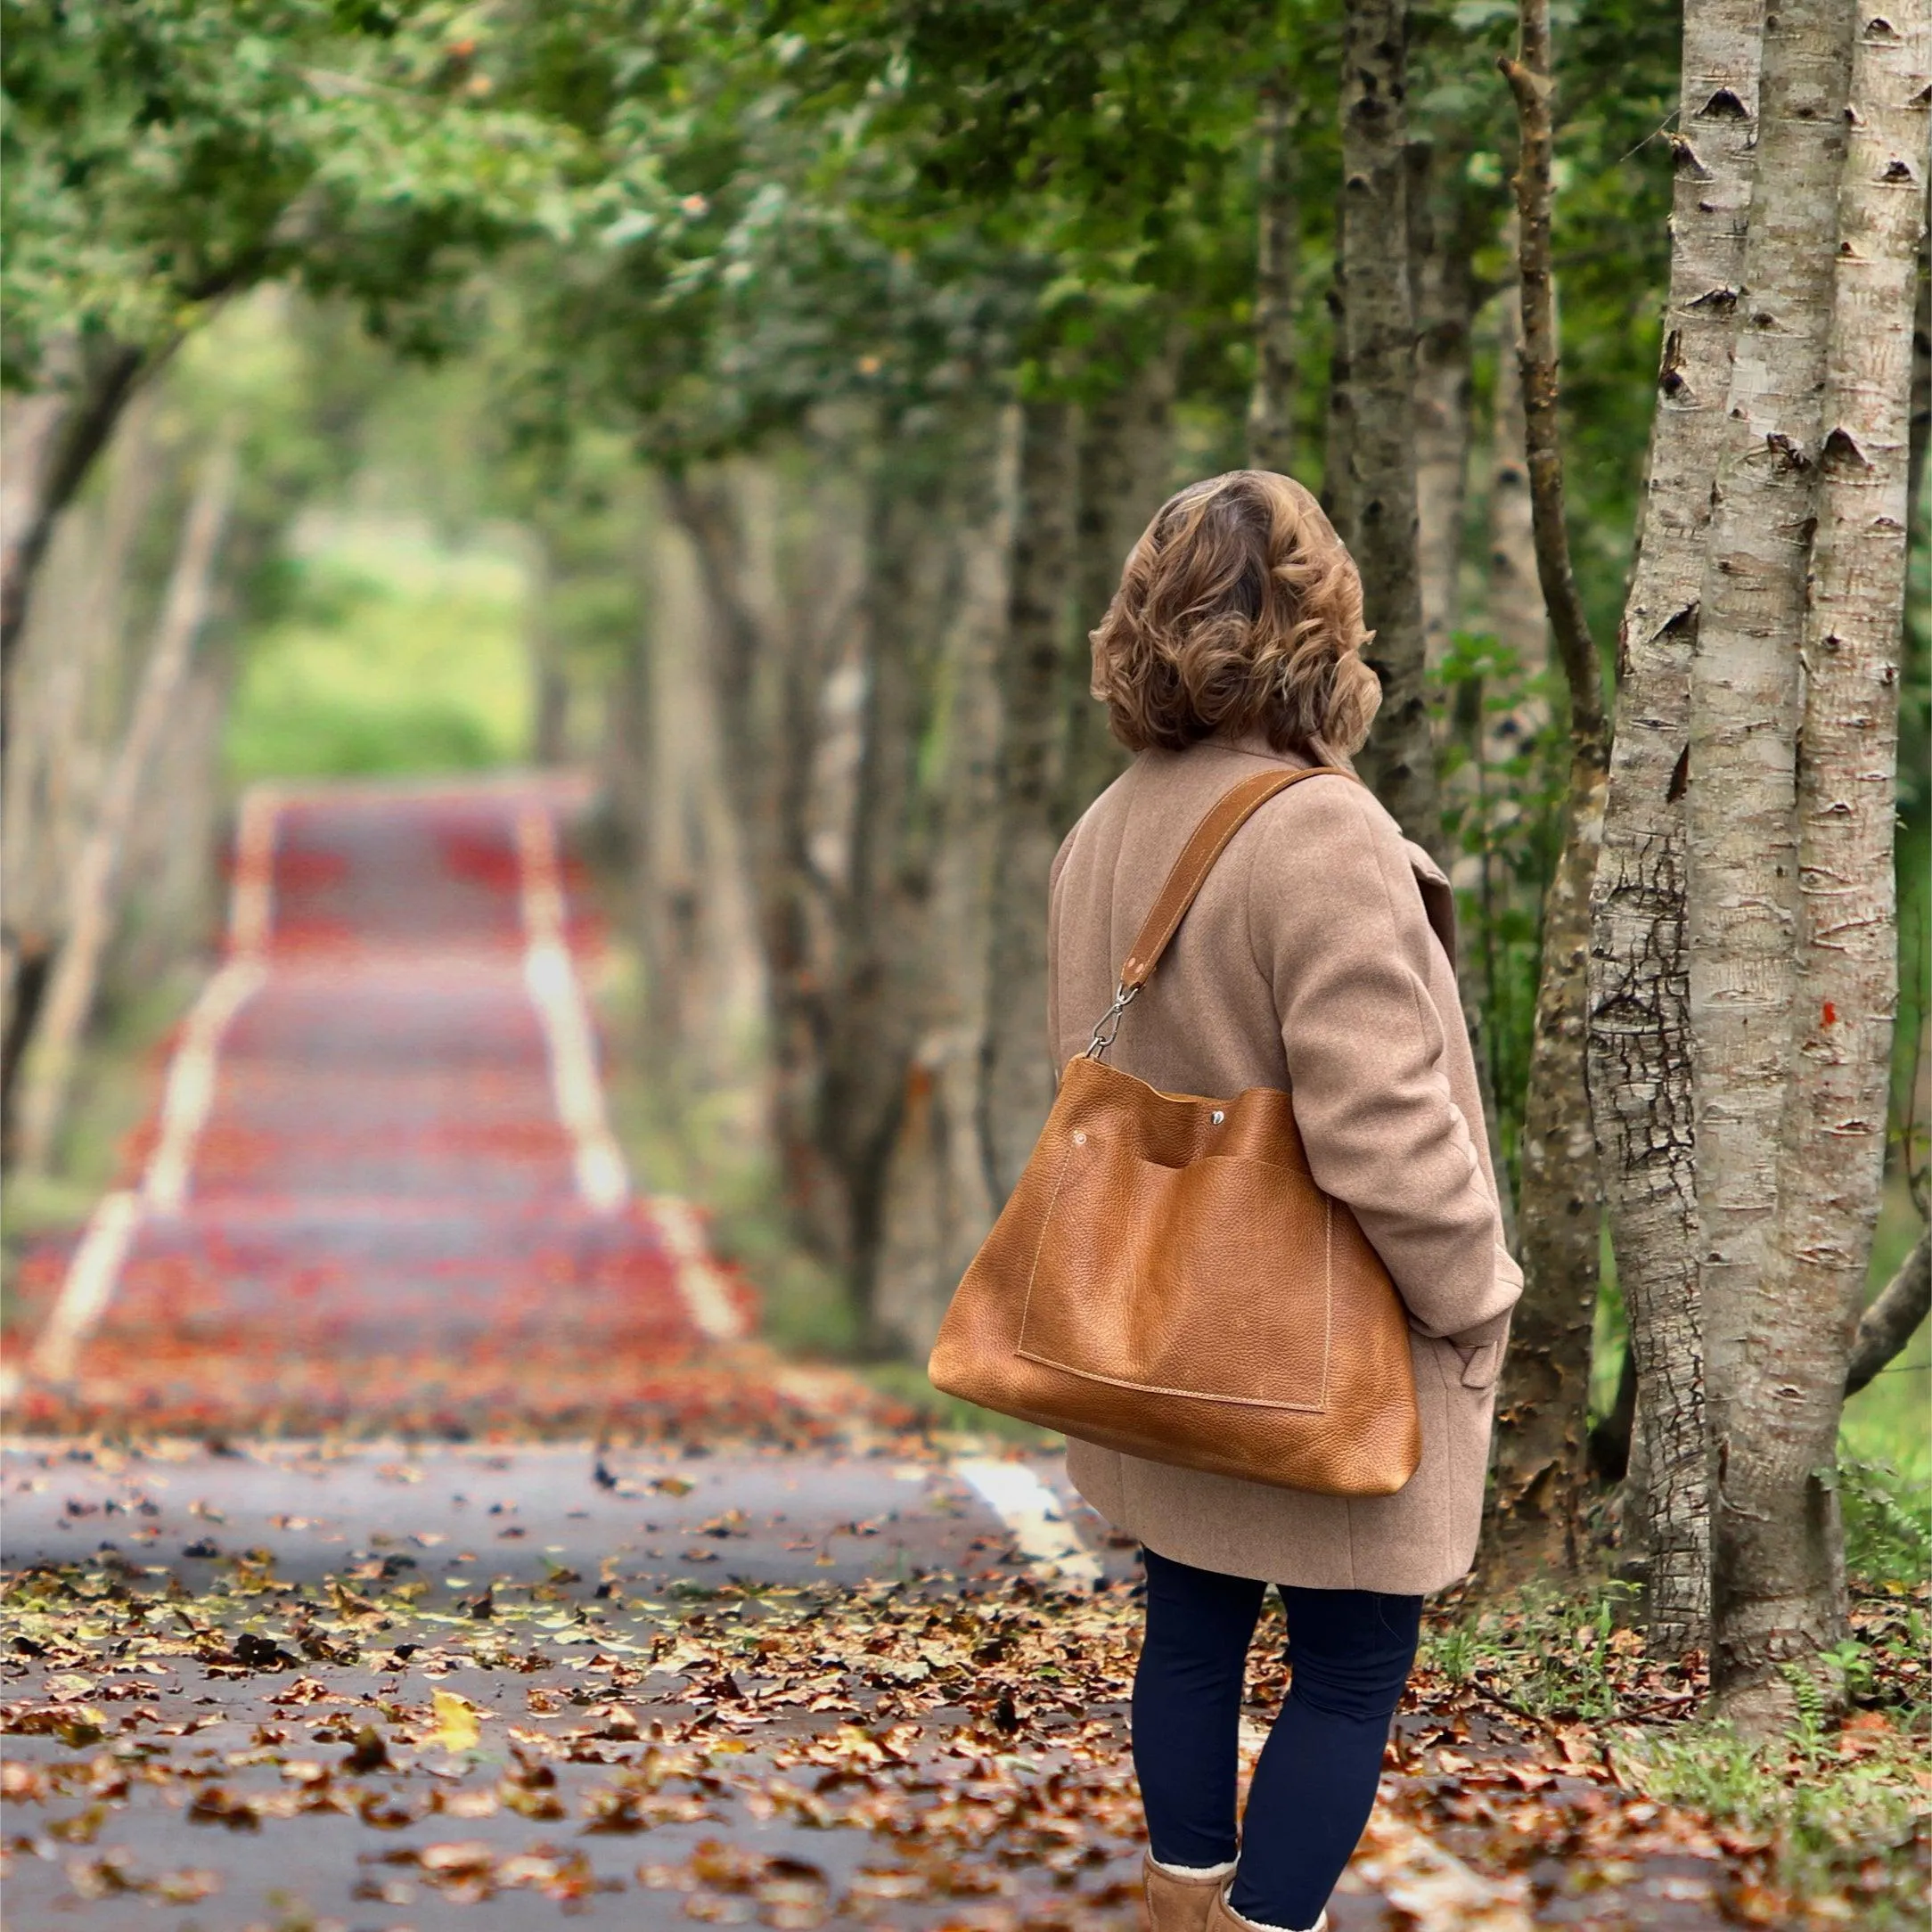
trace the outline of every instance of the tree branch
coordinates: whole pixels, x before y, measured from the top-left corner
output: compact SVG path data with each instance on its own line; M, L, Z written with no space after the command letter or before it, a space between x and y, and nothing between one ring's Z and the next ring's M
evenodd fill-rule
M1576 581L1567 535L1559 413L1559 349L1551 239L1553 193L1551 54L1547 0L1520 0L1520 60L1501 57L1497 65L1512 90L1518 108L1520 145L1515 186L1519 220L1519 263L1523 326L1520 363L1538 574L1553 635L1569 688L1573 734L1576 739L1604 734L1605 713L1597 655Z
M1845 1394L1848 1397L1862 1389L1902 1351L1932 1307L1932 1226L1925 1230L1888 1284L1865 1311L1858 1325L1846 1380Z

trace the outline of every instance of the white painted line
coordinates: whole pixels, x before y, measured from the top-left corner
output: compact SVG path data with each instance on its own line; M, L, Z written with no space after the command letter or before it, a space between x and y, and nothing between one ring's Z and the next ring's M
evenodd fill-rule
M257 786L243 798L237 833L229 921L230 957L205 985L188 1019L168 1070L160 1115L160 1131L141 1188L146 1208L156 1214L180 1214L188 1198L195 1149L214 1101L219 1052L224 1036L242 1007L265 985L268 973L262 956L272 931L274 852L282 800L272 788Z
M741 1338L744 1331L743 1315L724 1276L709 1254L701 1220L689 1203L675 1197L652 1195L645 1205L673 1262L679 1289L695 1325L709 1340L726 1341Z
M282 798L270 787L255 787L243 798L238 826L228 926L229 956L207 982L190 1013L169 1064L160 1108L158 1136L137 1190L114 1190L97 1203L62 1281L55 1303L29 1358L28 1374L57 1382L72 1377L82 1346L111 1304L135 1235L146 1214L179 1214L189 1194L195 1147L213 1104L222 1038L240 1011L268 978L262 956L273 928L274 858ZM0 1399L11 1399L20 1393L20 1378L11 1376L0 1389Z
M630 1183L622 1154L610 1128L597 1067L590 1018L566 938L565 911L553 821L548 807L526 803L517 814L517 834L520 864L522 917L526 938L524 980L544 1032L557 1112L571 1140L578 1194L595 1212L614 1213L629 1197Z
M238 1012L267 980L267 970L258 957L232 957L209 979L192 1009L168 1068L160 1109L158 1138L144 1175L141 1192L146 1208L157 1215L179 1215L187 1202L194 1151L214 1101L220 1043Z
M950 1467L998 1516L1023 1555L1042 1579L1084 1590L1094 1589L1102 1576L1099 1560L1081 1542L1067 1520L1062 1502L1032 1469L1022 1463L990 1458L964 1458L954 1461Z
M628 1169L609 1123L588 1007L567 938L567 917L553 812L544 803L526 802L517 814L517 834L520 865L525 983L544 1031L556 1110L571 1138L577 1191L584 1201L596 1212L616 1212L632 1197ZM677 1289L694 1325L709 1341L730 1341L743 1336L744 1322L724 1274L709 1257L701 1220L687 1202L661 1195L643 1203L671 1260Z
M72 1375L79 1347L109 1304L141 1216L141 1197L131 1190L117 1190L103 1197L96 1206L66 1273L57 1300L29 1359L30 1376L59 1382Z

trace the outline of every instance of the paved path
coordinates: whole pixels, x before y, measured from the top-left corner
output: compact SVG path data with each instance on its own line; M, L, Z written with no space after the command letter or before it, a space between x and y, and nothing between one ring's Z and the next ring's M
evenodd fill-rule
M560 832L581 801L566 783L251 792L242 813L226 954L170 1047L153 1115L82 1237L24 1271L1 1468L10 1649L2 1657L8 1926L335 1932L551 1925L564 1907L625 1926L873 1924L919 1932L1100 1932L1133 1927L1139 1833L1124 1726L1135 1622L1133 1560L1066 1491L1057 1460L907 1431L852 1378L781 1364L757 1340L752 1293L707 1253L702 1221L684 1204L640 1195L609 1128L578 960L592 945ZM1336 1931L1518 1932L1526 1881L1484 1879L1386 1809L1335 1903ZM1590 1901L1551 1921L1703 1925L1697 1864L1606 1919ZM1250 1749L1281 1683L1258 1680ZM1451 1735L1420 1713L1403 1736Z
M163 1427L202 1420L315 1429L385 1417L430 1428L479 1421L496 1402L526 1421L557 1423L651 1394L630 1378L674 1369L750 1328L749 1294L705 1257L701 1226L683 1204L639 1199L606 1121L557 826L569 790L523 787L250 794L242 811L226 957L178 1034L156 1114L140 1137L127 1184L105 1197L64 1271L35 1344L22 1414L54 1400ZM522 1372L534 1351L546 1365L541 1379Z

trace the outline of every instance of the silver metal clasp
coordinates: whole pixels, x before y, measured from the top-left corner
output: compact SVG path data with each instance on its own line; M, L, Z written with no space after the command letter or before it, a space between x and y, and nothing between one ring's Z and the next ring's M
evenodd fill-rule
M1142 990L1139 985L1129 987L1124 985L1118 985L1113 1003L1096 1025L1085 1057L1101 1060L1117 1038L1122 1015Z

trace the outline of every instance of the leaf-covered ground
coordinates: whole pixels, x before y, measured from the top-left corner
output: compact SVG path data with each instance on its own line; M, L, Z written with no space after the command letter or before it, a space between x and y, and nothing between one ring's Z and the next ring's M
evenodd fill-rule
M717 1924L1098 1932L1136 1926L1141 1831L1126 1727L1139 1621L1136 1558L1067 1494L1058 1458L1036 1451L991 1487L1032 1494L1034 1515L986 1502L988 1445L929 1436L851 1378L786 1367L748 1333L754 1301L667 1204L632 1194L603 1124L570 959L582 937L552 787L253 797L233 921L262 970L225 1032L190 1022L115 1196L84 1242L50 1243L21 1270L10 1301L11 1440L0 1451L0 1842L9 1932L419 1932L544 1927L563 1913L637 1929ZM1845 1668L1855 1710L1756 1754L1686 1722L1696 1684L1651 1666L1608 1601L1432 1609L1423 1665L1396 1725L1379 1812L1334 1904L1335 1932L1516 1932L1526 1926L1922 1925L1926 1879L1926 1592L1867 1595ZM1276 1640L1256 1649L1245 1749L1255 1749L1285 1689Z
M952 1469L948 1445L905 1434L862 1456L738 1446L675 1457L569 1445L422 1448L15 1445L4 1457L10 1561L4 1592L4 1841L11 1926L521 1927L581 1912L628 1926L1133 1927L1140 1838L1124 1720L1139 1625L1132 1552L1110 1549L1101 1588L1077 1593L1043 1584ZM1574 1608L1437 1619L1388 1757L1384 1807L1337 1901L1337 1928L1915 1923L1924 1892L1924 1740L1900 1723L1922 1672L1925 1600L1899 1594L1861 1606L1871 1706L1755 1771L1684 1749L1690 1685L1647 1667L1634 1635ZM1264 1642L1251 1672L1250 1749L1279 1702L1284 1674Z

